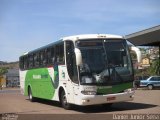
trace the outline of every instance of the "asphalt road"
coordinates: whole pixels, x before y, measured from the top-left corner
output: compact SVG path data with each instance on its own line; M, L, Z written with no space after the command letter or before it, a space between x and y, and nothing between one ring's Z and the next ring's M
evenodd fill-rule
M111 108L105 108L104 106L100 105L90 106L82 107L78 106L74 106L72 110L64 110L60 105L58 102L56 102L45 100L38 100L35 102L30 102L28 99L28 97L21 95L19 89L6 89L4 90L0 90L0 114L8 113L23 114L83 114L87 113L106 114L160 114L160 90L136 90L135 94L135 98L133 101L129 102L125 102L117 103L113 104Z

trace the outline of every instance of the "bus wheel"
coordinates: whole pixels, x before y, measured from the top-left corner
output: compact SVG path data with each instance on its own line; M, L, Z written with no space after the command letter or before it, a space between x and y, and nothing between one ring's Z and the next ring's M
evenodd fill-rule
M153 89L153 85L148 85L148 89L151 90Z
M35 99L32 95L32 91L30 87L29 86L28 92L28 96L30 101L33 102L35 101Z
M67 98L65 93L64 90L63 90L60 95L60 101L63 108L68 110L69 109L71 108L71 103L70 105L67 101Z

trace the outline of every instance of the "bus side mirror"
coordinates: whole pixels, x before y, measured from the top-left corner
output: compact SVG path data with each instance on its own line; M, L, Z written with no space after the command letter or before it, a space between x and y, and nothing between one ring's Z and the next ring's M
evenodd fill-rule
M131 50L135 52L136 54L138 63L140 63L142 59L141 56L142 56L141 53L140 49L138 47L132 46L131 45Z
M74 50L76 58L76 65L81 65L82 63L82 56L81 51L77 48L74 49Z

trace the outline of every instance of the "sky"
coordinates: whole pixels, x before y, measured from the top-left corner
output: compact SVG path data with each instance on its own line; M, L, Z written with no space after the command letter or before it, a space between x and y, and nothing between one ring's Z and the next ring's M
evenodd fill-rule
M0 0L0 61L4 61L11 62L19 60L19 56L26 52L48 44L58 40L63 37L72 35L83 34L91 34L102 33L107 34L126 35L145 29L155 26L160 25L160 0Z

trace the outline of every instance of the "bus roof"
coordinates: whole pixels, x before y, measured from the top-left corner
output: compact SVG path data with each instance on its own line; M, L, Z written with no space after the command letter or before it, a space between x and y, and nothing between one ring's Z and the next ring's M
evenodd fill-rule
M73 40L74 41L81 40L85 39L84 40L88 39L92 39L101 38L99 39L104 38L109 39L110 38L121 39L125 38L123 37L118 35L104 34L81 34L83 35L78 35L70 36L62 38L63 41L68 40Z
M43 46L31 51L23 53L21 56L27 55L31 53L38 52L36 51L42 50L46 48L51 47L54 45L59 43L63 41L61 40L57 40L59 41L56 41L47 45Z
M36 49L28 52L25 52L22 56L32 53L33 53L40 50L44 49L48 47L50 47L63 41L70 40L75 41L80 40L93 39L97 39L95 38L100 39L105 38L103 39L107 38L106 39L112 38L119 39L123 39L124 37L118 35L104 34L83 34L81 35L76 35L72 36L64 37L57 41L49 44L47 45Z

